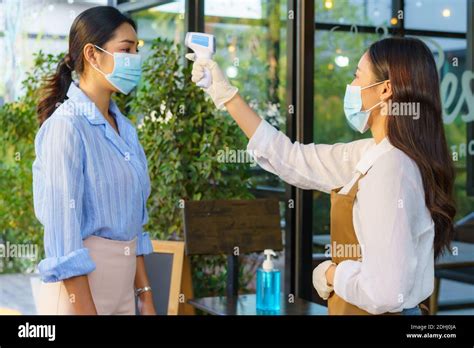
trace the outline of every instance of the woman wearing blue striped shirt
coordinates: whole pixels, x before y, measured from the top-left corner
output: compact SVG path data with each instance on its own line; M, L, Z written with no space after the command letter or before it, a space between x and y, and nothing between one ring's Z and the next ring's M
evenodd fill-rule
M135 23L113 7L101 6L83 11L72 24L69 37L69 51L59 64L56 73L46 81L38 108L40 127L35 141L36 159L33 165L33 182L35 213L44 227L45 258L38 265L42 280L38 313L47 314L135 314L135 295L138 296L140 314L156 314L142 256L152 252L151 241L142 226L148 221L146 201L151 191L146 158L133 125L120 111L111 99L112 93L119 92L128 94L139 81L141 70ZM73 79L73 70L77 78Z

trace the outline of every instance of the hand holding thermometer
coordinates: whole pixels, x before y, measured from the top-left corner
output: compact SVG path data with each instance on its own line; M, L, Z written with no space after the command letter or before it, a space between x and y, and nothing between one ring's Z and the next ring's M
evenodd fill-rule
M196 32L187 32L185 39L185 45L191 49L195 54L196 58L205 58L212 59L212 58L216 51L216 45L215 36L208 34ZM212 82L212 78L211 73L209 69L205 69L204 73L204 77L196 85L203 88L209 88Z

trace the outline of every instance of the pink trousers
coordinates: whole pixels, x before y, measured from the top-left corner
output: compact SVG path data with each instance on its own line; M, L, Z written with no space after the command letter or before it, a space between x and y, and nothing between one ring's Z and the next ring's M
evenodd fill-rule
M136 239L129 241L120 241L107 239L95 236L91 236L84 240L84 247L88 248L90 256L96 265L96 269L88 275L89 284L94 303L99 315L135 315L134 281L136 270ZM75 315L73 304L75 299L73 294L68 294L63 281L52 283L41 283L38 304L38 314L47 315Z

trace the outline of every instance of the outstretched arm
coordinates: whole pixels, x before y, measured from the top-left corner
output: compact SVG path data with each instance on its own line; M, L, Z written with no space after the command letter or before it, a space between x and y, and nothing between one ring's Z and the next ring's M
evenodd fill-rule
M247 149L261 167L270 172L277 175L284 181L299 188L316 190L328 192L337 187L347 184L353 175L353 171L362 154L373 142L368 139L345 144L341 143L332 145L318 144L301 144L297 142L293 142L283 133L279 131L258 116L243 99L238 93L237 88L231 85L216 62L210 59L201 58L195 59L194 54L187 54L187 58L195 61L192 72L192 81L197 83L204 77L206 68L210 71L212 78L211 86L203 90L210 96L217 108L221 109L225 107L241 129L249 139Z

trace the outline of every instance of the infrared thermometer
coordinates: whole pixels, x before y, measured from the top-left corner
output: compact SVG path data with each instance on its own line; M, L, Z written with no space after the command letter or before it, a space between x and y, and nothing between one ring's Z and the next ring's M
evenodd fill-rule
M208 34L196 32L187 32L185 39L185 45L192 50L195 54L197 58L205 58L212 59L212 58L216 51L216 43L215 36ZM212 78L210 70L206 68L204 72L204 77L196 85L203 88L209 88L212 82Z

